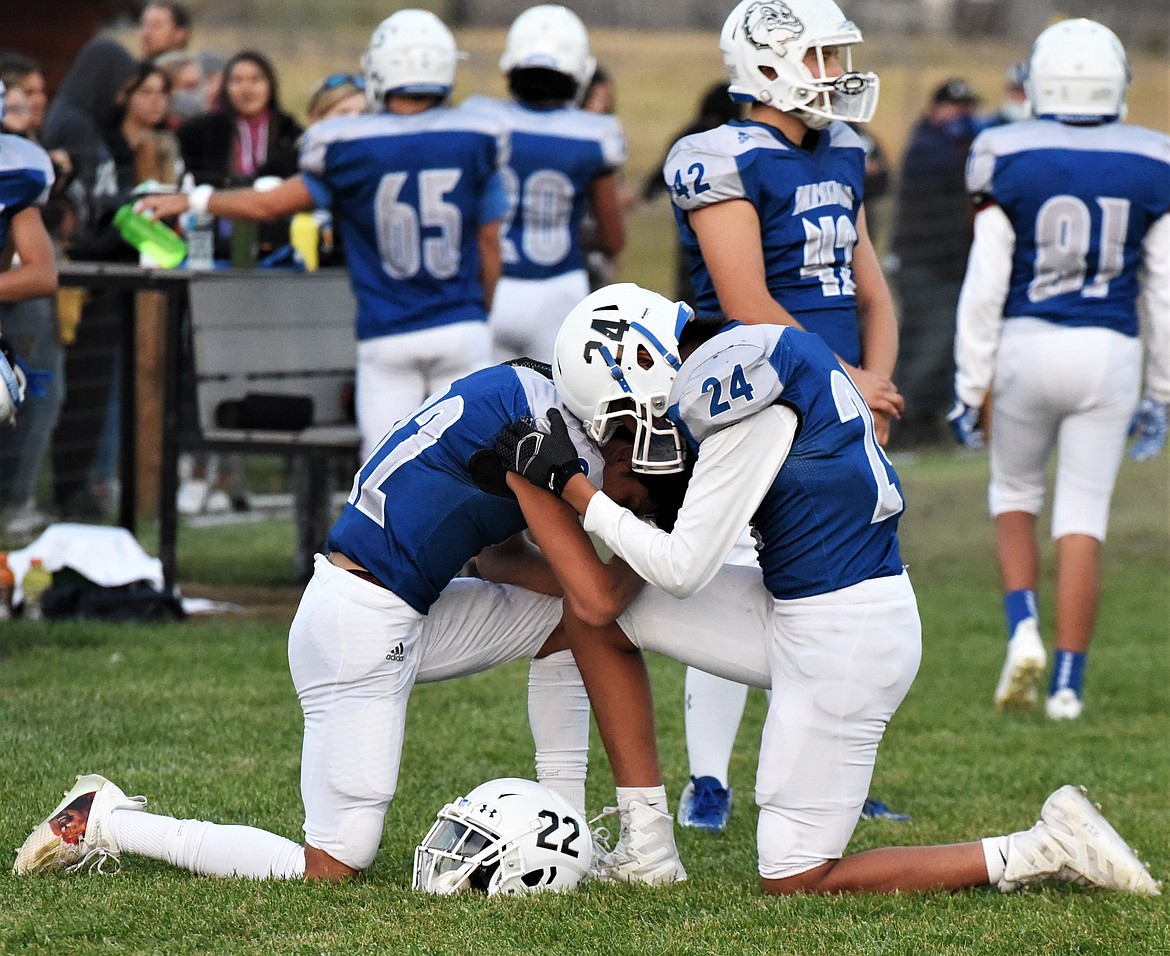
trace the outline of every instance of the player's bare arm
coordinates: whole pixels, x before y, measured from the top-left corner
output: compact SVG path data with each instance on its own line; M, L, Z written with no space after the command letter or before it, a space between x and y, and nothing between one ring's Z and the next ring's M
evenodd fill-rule
M582 529L577 513L566 503L514 473L508 473L508 487L515 493L528 522L529 529L563 588L565 602L577 617L592 626L601 627L613 622L636 596L645 582L622 561L616 560L607 565L601 561L591 541ZM588 487L593 488L583 476L578 476Z
M480 261L480 280L484 295L484 304L486 309L490 310L497 284L502 273L502 255L500 245L500 219L479 226L477 239Z
M620 185L620 174L616 170L594 179L590 187L589 200L598 225L598 241L603 251L611 257L619 256L625 246L626 238L621 206Z
M688 212L689 222L698 239L704 261L710 273L723 312L728 318L748 324L780 324L803 328L793 315L776 301L768 291L763 253L760 241L760 223L757 210L749 200L731 199Z
M39 209L30 206L12 217L8 244L0 260L5 267L12 261L13 253L19 254L19 265L0 272L0 302L13 302L50 295L57 289L57 271L51 242L42 220Z
M144 197L136 203L136 209L159 218L169 218L187 211L194 205L204 205L203 211L224 218L269 221L298 212L314 210L316 204L303 178L298 174L271 190L241 189L219 191L197 186L202 192Z

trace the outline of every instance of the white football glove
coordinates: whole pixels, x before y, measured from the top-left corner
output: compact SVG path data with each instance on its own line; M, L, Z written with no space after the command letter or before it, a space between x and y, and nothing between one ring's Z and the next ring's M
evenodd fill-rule
M7 343L0 336L0 424L14 425L17 411L24 401L26 390L26 379L23 371L16 362L13 354Z
M958 443L971 450L978 450L984 448L984 434L982 426L982 409L967 405L957 397L947 417L947 421Z

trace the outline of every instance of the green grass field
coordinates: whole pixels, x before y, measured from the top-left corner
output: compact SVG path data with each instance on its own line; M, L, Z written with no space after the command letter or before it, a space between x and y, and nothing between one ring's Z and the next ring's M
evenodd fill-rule
M127 858L119 875L17 879L0 868L0 952L28 954L147 953L339 953L866 954L1137 954L1170 953L1170 902L1056 888L1007 897L991 890L919 896L770 899L756 891L752 780L765 698L753 691L731 770L737 799L729 831L720 838L680 831L679 845L691 877L687 884L663 890L595 886L570 896L499 900L426 898L410 891L412 851L441 804L490 777L533 773L525 704L526 667L516 666L458 681L416 688L398 794L389 811L381 853L364 880L340 887L200 879L150 861ZM1104 599L1088 679L1088 709L1080 722L1056 726L1039 715L999 715L989 706L1004 644L989 521L985 515L986 458L956 452L900 462L908 501L902 539L923 612L925 648L922 671L881 747L873 792L915 816L911 825L862 821L850 847L967 840L1031 825L1046 794L1064 782L1083 783L1160 877L1170 877L1170 689L1170 461L1123 466L1104 563ZM298 593L288 585L293 531L284 521L239 528L183 529L180 555L184 592L238 600L248 612L163 626L10 623L0 627L0 844L11 854L79 772L103 772L160 813L258 825L297 839L301 820L298 786L300 714L287 672L284 637ZM679 664L652 660L664 770L673 803L686 776ZM612 799L612 778L595 740L588 794L591 813ZM1046 621L1051 574L1040 596Z

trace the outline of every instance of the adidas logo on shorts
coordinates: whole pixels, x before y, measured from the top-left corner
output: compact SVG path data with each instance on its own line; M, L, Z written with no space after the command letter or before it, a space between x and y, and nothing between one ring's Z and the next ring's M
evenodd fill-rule
M393 662L400 662L404 661L404 648L402 642L399 642L386 656L386 660Z

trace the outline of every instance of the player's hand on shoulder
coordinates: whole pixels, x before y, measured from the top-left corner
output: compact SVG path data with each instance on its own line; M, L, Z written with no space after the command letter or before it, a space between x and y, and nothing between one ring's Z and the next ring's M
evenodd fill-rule
M568 481L575 475L582 472L580 457L559 410L553 408L548 411L549 432L542 431L534 420L527 418L506 425L496 436L495 449L506 469L519 474L534 484L561 496Z
M978 450L984 448L984 433L982 425L982 412L981 408L966 405L962 400L956 397L954 404L947 416L947 421L958 443L971 450Z
M1128 434L1136 439L1128 454L1133 461L1145 461L1157 457L1162 451L1166 442L1168 422L1168 405L1147 396L1139 404L1130 423Z

